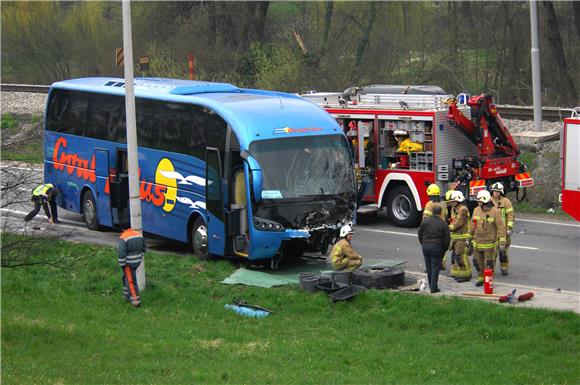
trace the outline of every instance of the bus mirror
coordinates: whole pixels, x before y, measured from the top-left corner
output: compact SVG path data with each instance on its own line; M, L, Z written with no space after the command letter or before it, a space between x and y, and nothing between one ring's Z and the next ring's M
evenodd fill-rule
M261 168L257 160L248 152L244 150L240 154L243 159L247 162L251 177L251 186L254 198L257 202L261 200L262 196L262 190L263 184L262 173Z

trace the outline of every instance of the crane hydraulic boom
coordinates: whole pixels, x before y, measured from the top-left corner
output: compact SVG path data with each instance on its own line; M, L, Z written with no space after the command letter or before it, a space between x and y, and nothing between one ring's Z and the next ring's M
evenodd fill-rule
M471 109L471 119L468 119L457 106L458 102L455 98L449 104L449 108L448 119L451 125L456 127L462 131L478 148L479 155L482 159L499 156L508 156L515 160L520 152L518 147L498 112L491 95L482 94L469 98L467 102Z

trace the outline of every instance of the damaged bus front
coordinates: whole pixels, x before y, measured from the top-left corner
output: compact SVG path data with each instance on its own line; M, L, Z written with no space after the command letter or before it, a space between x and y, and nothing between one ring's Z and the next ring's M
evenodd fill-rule
M279 243L278 256L297 256L304 252L320 252L325 255L329 245L336 240L340 227L354 221L356 196L355 181L351 166L351 160L346 139L343 134L317 135L298 135L287 129L278 137L254 141L242 155L246 160L252 188L251 195L252 207L251 211L250 254L253 258L264 258L273 257L270 247Z

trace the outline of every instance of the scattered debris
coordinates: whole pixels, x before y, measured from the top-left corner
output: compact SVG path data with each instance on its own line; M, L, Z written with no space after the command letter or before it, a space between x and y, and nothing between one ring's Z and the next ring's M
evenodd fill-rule
M258 318L262 318L267 316L272 313L272 311L256 305L252 305L248 304L243 300L237 300L232 304L226 304L224 307L233 311L238 314L250 317Z

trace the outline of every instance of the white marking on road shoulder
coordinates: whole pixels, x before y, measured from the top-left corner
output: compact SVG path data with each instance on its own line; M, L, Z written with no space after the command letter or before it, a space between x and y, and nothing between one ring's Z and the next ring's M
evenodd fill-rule
M523 219L519 218L515 220L517 221L515 222L530 222L535 223L548 224L564 226L576 227L580 227L580 225L575 224L571 223L552 222L548 221L532 220L528 219Z
M358 228L361 230L375 232L391 234L397 235L401 235L417 237L417 234L408 233L402 232L397 232L384 230L372 229Z
M407 233L403 232L399 232L384 230L373 229L359 228L359 230L375 232L384 233L388 234L399 235L412 236L417 237L417 234ZM539 248L533 247L523 246L513 245L512 243L511 247L516 248L532 250L539 250Z
M4 208L1 209L1 211L3 211L25 216L29 213L26 212L15 210ZM61 222L67 222L73 224L78 224L83 225L84 223L80 221L78 221L67 219L60 219ZM49 219L43 214L38 213L36 217L39 217Z
M539 248L534 247L520 246L516 245L512 245L509 247L523 249L535 250L539 250Z

